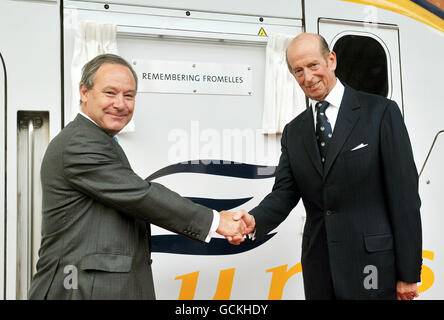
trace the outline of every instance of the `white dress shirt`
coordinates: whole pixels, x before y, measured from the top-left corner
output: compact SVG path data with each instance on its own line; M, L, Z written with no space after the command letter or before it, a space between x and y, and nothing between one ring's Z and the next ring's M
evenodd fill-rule
M336 78L336 84L324 100L330 103L326 110L325 114L329 121L333 132L335 125L340 106L344 93L344 85L340 81L340 80ZM309 99L309 102L312 108L314 119L314 125L316 131L316 122L317 124L316 115L316 103L320 101Z
M208 234L205 240L205 242L209 243L212 237L216 236L217 232L216 231L218 228L220 220L220 216L218 212L215 210L213 210L213 218L211 226ZM100 127L98 124L87 115L81 111L78 113L80 114L84 117L92 122L96 125ZM115 137L116 136L112 137L115 138Z
M330 123L333 132L339 110L342 100L344 92L344 86L337 77L336 80L336 84L324 100L330 103L325 112L325 113ZM320 101L313 100L309 98L309 102L312 109L314 121L314 126L316 131L316 103ZM256 229L251 233L249 235L250 239L255 240Z

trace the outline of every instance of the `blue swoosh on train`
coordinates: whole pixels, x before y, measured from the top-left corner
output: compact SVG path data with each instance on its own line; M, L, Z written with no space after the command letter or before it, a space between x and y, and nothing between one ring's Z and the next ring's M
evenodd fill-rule
M254 242L247 240L236 246L230 244L226 239L214 238L208 243L200 243L180 235L153 235L151 238L151 248L152 252L195 255L225 255L236 254L248 251L261 245L271 239L277 233L273 233L268 235L260 241ZM145 179L151 181L161 177L177 173L198 173L249 179L262 179L274 177L276 166L270 166L256 165L219 160L195 160L173 164L158 170ZM238 207L254 198L253 197L234 199L221 199L190 197L186 197L190 200L196 203L218 211L227 210Z
M213 159L203 160L195 160L173 164L158 170L145 179L149 181L165 176L176 173L199 173L232 177L251 179L264 179L274 177L276 168L276 166L255 165L221 160Z
M266 237L260 241L255 242L247 240L238 245L231 245L226 239L214 238L208 243L201 243L184 237L179 235L160 235L152 236L152 252L157 252L177 254L196 255L226 255L237 254L248 251L257 247L258 247L272 238L277 233L270 233Z
M252 197L247 198L231 199L221 199L203 198L189 197L185 197L188 199L194 202L195 203L205 206L217 211L228 210L238 207L242 205L252 199L254 198Z

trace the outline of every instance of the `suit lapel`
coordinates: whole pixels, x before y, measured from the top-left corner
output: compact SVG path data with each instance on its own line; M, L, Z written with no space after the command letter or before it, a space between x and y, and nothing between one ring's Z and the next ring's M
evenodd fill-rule
M315 134L313 112L311 106L306 111L300 126L303 137L302 137L304 144L306 150L314 166L318 172L322 176L323 171L318 146L316 140Z
M324 167L324 179L326 178L330 169L343 145L350 134L353 128L360 116L360 106L358 101L352 89L346 86L345 87L344 94L339 111L335 126L333 133L332 139L329 145L327 153L326 160Z

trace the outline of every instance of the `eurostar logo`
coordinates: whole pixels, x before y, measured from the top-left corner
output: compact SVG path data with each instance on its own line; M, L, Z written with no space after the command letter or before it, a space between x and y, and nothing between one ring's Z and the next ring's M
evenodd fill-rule
M271 166L257 165L218 160L201 160L203 159L177 163L160 169L145 179L149 182L159 178L178 173L191 173L223 176L234 178L252 179L250 180L273 178L276 170L276 166ZM189 239L180 235L152 235L152 252L194 255L227 255L236 254L248 251L258 247L272 238L277 233L270 233L260 241L254 242L246 241L237 246L230 245L225 239L214 238L208 243L199 243ZM217 211L233 209L242 205L254 198L250 197L233 199L222 199L195 197L185 197L196 203L208 207Z

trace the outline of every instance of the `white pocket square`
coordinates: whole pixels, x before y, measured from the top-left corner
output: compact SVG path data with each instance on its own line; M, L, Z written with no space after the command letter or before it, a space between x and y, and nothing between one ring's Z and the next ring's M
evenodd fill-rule
M354 151L365 147L369 145L367 144L365 144L361 143L361 144L350 150L350 151Z

